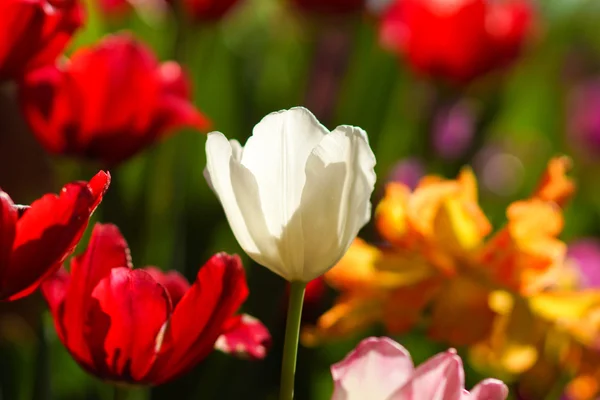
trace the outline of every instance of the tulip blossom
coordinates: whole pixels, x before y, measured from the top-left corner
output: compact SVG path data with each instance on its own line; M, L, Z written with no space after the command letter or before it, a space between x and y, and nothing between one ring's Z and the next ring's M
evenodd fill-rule
M155 268L132 269L128 246L116 226L98 224L94 229L87 249L82 255L72 258L70 274L62 269L43 283L42 288L54 319L57 335L75 360L87 371L103 379L124 383L159 384L166 382L188 371L213 351L216 343L220 349L240 355L258 358L264 357L270 337L264 326L252 318L234 315L249 294L240 258L222 253L213 256L199 271L195 282L191 285L178 273L164 273Z
M236 140L229 141L219 132L210 133L206 144L207 160L207 177L222 205L234 235L245 252L253 259L289 281L308 282L330 269L344 254L359 231L370 219L370 198L375 182L375 158L370 148L366 134L361 128L342 125L330 132L318 122L314 115L304 108L294 108L270 114L254 127L253 134L243 149Z
M335 387L332 400L419 400L432 400L436 399L455 400L505 400L508 395L508 387L502 382L495 379L485 379L474 387L470 393L464 389L464 373L461 359L453 349L437 355L415 368L409 353L406 349L391 339L370 337L362 341L345 359L331 367Z
M441 1L436 0L395 0L383 15L380 30L381 40L384 46L406 57L410 65L418 72L435 77L457 82L467 82L490 71L504 66L512 61L521 52L524 42L531 30L534 11L528 0L502 0L498 1L474 0Z
M191 18L192 19L198 22L215 21L224 17L240 0L182 0L186 11Z
M98 160L109 166L125 160L176 129L186 126L202 130L208 127L208 121L190 102L189 85L180 66L174 62L159 64L149 49L126 34L107 37L94 47L78 50L67 64L46 66L28 75L20 88L20 98L22 110L35 135L47 151L57 154L72 155Z
M75 182L65 185L59 195L47 194L35 201L28 207L15 206L8 194L0 190L0 300L14 300L32 293L44 279L55 272L64 260L74 249L87 226L90 217L100 202L110 183L110 174L100 171L90 182Z
M365 6L365 0L291 0L294 4L297 7L303 11L320 14L346 14L361 11Z
M0 16L0 67L0 80L20 78L25 72L48 64L52 64L68 43L75 30L81 26L84 18L82 6L78 0L62 1L34 0L3 0L2 5L2 12Z

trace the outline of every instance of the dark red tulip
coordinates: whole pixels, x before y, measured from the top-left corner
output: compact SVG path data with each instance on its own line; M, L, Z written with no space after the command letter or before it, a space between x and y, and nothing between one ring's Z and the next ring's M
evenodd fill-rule
M216 343L222 335L238 334L243 338L238 340L250 348L250 354L268 342L264 336L254 334L256 325L248 326L243 318L238 319L234 314L245 300L248 293L243 267L238 257L220 253L212 257L199 271L195 282L191 285L181 276L175 273L163 273L155 268L132 269L128 246L115 225L96 224L87 249L83 254L72 259L70 275L63 269L44 282L42 288L54 319L58 336L76 361L87 371L103 379L119 382L155 385L168 381L188 371L213 351ZM259 323L259 328L266 332L265 328ZM266 352L263 347L260 357Z
M192 19L199 22L214 21L221 19L240 1L238 0L183 0L184 5L187 12Z
M27 208L15 206L8 194L0 190L0 300L14 300L32 293L44 279L56 271L67 256L72 252L87 226L89 218L101 200L110 183L110 174L100 171L90 182L76 182L66 185L58 195L48 194L35 201Z
M68 63L41 68L28 75L20 86L20 101L25 116L35 135L45 148L52 153L79 156L101 161L107 165L113 165L125 160L178 128L188 126L203 130L208 127L208 120L191 104L189 84L180 66L174 62L159 63L150 50L126 33L107 37L94 47L78 50Z
M296 6L303 11L319 14L344 14L356 12L363 10L365 5L365 0L292 0L295 6Z
M465 83L492 70L506 66L518 56L528 35L532 29L534 9L528 0L464 0L450 1L428 0L396 0L383 15L380 32L382 41L385 46L405 56L410 64L416 71L431 76L457 82Z
M19 78L27 71L48 64L52 64L65 47L75 30L82 25L84 17L81 4L75 0L66 1L28 0L1 0L0 27L0 80Z

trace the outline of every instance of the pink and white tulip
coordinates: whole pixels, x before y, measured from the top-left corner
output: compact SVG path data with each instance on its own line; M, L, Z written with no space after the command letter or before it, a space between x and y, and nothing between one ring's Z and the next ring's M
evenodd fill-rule
M508 395L508 389L504 383L495 379L485 379L474 387L471 392L464 389L464 374L462 361L454 349L438 354L415 368L410 355L406 349L391 339L370 337L364 340L340 362L332 366L331 370L335 386L332 400L362 400L367 398L371 400L505 400Z

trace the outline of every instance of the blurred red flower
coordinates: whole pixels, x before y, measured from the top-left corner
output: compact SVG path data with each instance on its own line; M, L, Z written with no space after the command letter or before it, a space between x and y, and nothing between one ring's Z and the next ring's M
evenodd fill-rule
M101 200L110 183L110 174L100 171L90 182L76 182L66 185L59 195L48 194L33 202L30 207L15 206L8 194L0 190L0 300L14 300L32 293L44 279L55 272L67 256L72 252L87 226L89 218Z
M208 119L191 104L189 83L180 66L174 62L159 63L148 48L127 34L108 36L95 47L78 50L65 65L51 65L28 74L20 86L20 101L23 112L36 137L48 151L53 153L80 156L98 160L107 165L114 165L127 159L175 129L187 126L205 130L209 125Z
M199 22L214 21L222 18L240 1L238 0L183 0L184 5L187 12L192 19Z
M217 341L236 342L235 354L263 357L271 337L262 324L234 315L248 294L244 271L239 257L220 253L212 257L199 271L195 283L191 285L181 276L172 272L166 274L154 268L133 270L127 244L116 226L96 224L87 249L83 254L72 259L70 275L63 269L44 282L42 289L51 310L59 338L77 362L87 371L103 379L120 382L147 384L161 384L185 373L212 352Z
M363 0L292 0L293 3L303 11L321 14L343 14L357 12L364 9L365 1Z
M527 0L503 0L497 1L469 0L442 1L438 0L395 0L383 15L380 28L380 37L384 46L407 57L409 63L417 71L424 74L464 83L511 62L520 52L533 24L534 10L532 4Z
M0 17L0 69L0 80L19 78L25 71L45 65L53 63L69 41L74 31L82 25L84 17L82 5L77 1L13 0L1 0L2 10Z

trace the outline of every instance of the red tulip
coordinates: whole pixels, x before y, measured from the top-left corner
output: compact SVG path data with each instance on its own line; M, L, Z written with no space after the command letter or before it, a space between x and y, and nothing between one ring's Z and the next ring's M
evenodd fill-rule
M365 0L292 0L295 6L306 12L321 14L344 14L356 12L363 10L365 5Z
M42 288L54 319L58 336L77 362L87 371L103 379L126 383L161 384L185 373L209 354L222 334L231 334L232 320L238 321L234 314L248 295L244 271L239 258L222 253L213 256L200 270L194 283L190 286L183 277L175 273L163 273L154 268L132 270L128 246L116 226L96 224L86 252L72 259L70 275L63 269L45 282ZM264 336L255 341L255 326L246 327L242 318L241 324L233 324L238 334L248 327L242 341L254 350L267 344Z
M66 185L58 196L48 194L32 203L30 207L25 208L14 205L10 197L4 192L0 190L0 300L14 300L32 293L44 279L55 272L67 256L71 253L83 234L91 215L101 200L110 182L110 174L100 171L90 182L76 182Z
M27 75L20 88L21 106L28 122L39 141L51 153L82 156L101 161L108 165L120 163L175 129L185 126L206 129L209 121L190 103L189 85L180 66L174 62L159 64L149 49L126 34L106 37L96 47L77 51L69 62L63 65L47 66Z
M215 21L221 19L237 4L239 0L183 0L185 8L187 12L193 20L200 22L203 21Z
M528 0L503 0L497 1L473 0L442 1L438 0L396 0L383 15L380 32L383 45L406 56L410 64L415 70L424 74L464 83L495 69L507 65L520 53L527 35L531 31L534 10Z
M1 9L0 18L0 80L19 78L25 71L45 65L53 63L69 41L74 31L82 25L84 16L81 4L77 0L63 1L31 0L0 0Z

